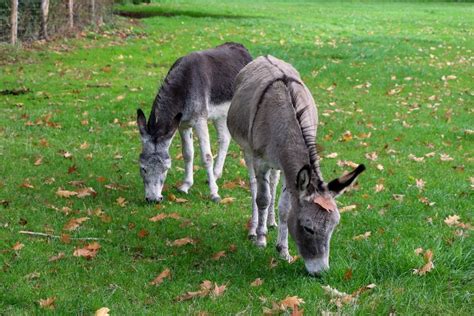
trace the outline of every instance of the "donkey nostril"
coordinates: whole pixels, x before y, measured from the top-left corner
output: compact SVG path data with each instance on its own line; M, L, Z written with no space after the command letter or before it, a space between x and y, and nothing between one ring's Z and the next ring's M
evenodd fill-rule
M161 196L157 198L157 201L160 202L163 200L163 197Z

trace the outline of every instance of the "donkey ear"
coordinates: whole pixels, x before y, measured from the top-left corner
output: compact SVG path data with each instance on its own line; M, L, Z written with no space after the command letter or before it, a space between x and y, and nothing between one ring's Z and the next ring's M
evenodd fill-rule
M297 187L300 192L302 192L306 191L310 183L310 169L309 165L305 165L298 173L296 183L297 181Z
M141 109L137 109L137 124L141 135L143 136L147 134L148 134L146 128L146 119L145 115Z
M361 173L366 169L365 165L361 164L355 169L351 172L345 175L333 180L332 181L328 183L328 188L331 193L332 196L335 197L342 194L356 179L359 175Z

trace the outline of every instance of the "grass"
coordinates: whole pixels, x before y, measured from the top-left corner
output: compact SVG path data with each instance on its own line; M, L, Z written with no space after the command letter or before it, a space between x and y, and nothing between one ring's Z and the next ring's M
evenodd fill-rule
M0 90L28 88L27 94L0 96L0 261L0 311L7 315L47 313L92 315L100 307L109 307L112 314L255 314L290 295L304 299L303 307L307 316L329 311L347 314L471 314L474 307L474 263L472 229L446 226L443 219L456 213L465 224L473 222L473 85L472 70L473 4L359 2L341 3L237 1L231 2L172 1L141 7L123 6L116 9L125 12L144 12L149 18L96 32L85 32L81 38L58 41L20 51L3 49L0 83ZM323 156L336 151L338 158L322 160L322 171L328 181L349 168L337 166L338 159L366 163L368 169L360 178L358 188L339 198L340 206L357 205L355 210L342 213L341 222L333 236L329 271L320 278L306 276L302 260L270 268L270 260L278 257L274 248L276 231L270 232L268 249L256 249L246 238L246 224L250 216L250 193L243 188L224 189L223 183L247 178L237 146L232 143L220 188L221 197L235 197L234 203L226 205L210 203L204 170L197 170L195 185L187 196L178 193L175 184L181 180L183 162L174 158L165 193L189 200L183 204L168 200L158 207L145 204L137 163L140 146L137 130L133 125L137 106L149 111L158 86L175 59L189 52L214 46L226 41L242 42L254 56L270 53L295 65L317 101L320 117L318 140ZM98 255L92 261L72 256L75 248L84 246L84 241L37 238L19 234L20 230L103 238ZM374 282L378 287L360 295L357 304L337 308L320 287L324 284L348 293ZM196 290L204 279L228 286L222 297L173 302L178 295ZM69 182L80 180L98 192L94 197L64 199L55 194L58 188L77 189ZM411 272L425 263L413 251L419 247L432 250L435 269L421 277ZM190 221L169 219L154 223L147 220L156 214L173 212ZM76 231L68 232L62 229L71 218L90 217ZM171 269L171 277L158 286L148 285L165 267ZM170 241L188 236L199 241L179 248L168 246ZM41 309L38 300L56 296L55 310ZM172 145L172 158L181 151L177 138ZM365 240L353 240L354 236L370 231L372 236ZM64 251L65 258L50 263L47 259ZM212 255L225 249L226 256L215 262ZM259 288L249 284L258 277L265 281ZM121 190L110 190L104 186L113 183L123 186ZM343 133L350 130L353 139L341 141ZM416 178L427 182L423 189L416 188ZM365 155L376 151L377 161L368 160ZM410 159L410 154L424 158L423 163ZM442 162L440 154L447 154L453 160ZM376 184L384 184L384 191L374 192ZM127 200L125 207L116 202L119 196ZM394 200L393 194L404 194L403 201ZM25 246L19 250L11 249L18 241ZM427 198L433 205L423 204L419 198ZM295 254L295 245L290 241L290 253ZM98 208L108 216L99 217ZM352 278L343 277L351 269ZM41 165L33 164L42 156ZM73 157L63 158L66 151ZM423 156L434 151L434 157ZM26 181L32 188L22 186Z

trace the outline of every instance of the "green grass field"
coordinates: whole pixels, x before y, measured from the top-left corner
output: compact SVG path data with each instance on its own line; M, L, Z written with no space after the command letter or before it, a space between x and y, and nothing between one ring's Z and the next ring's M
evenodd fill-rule
M465 3L281 2L245 1L171 1L153 5L118 7L129 15L150 17L130 22L120 17L120 23L97 32L86 32L78 39L60 40L22 50L1 49L0 81L0 311L2 315L25 315L49 313L90 315L102 307L109 307L111 315L183 315L259 314L289 296L299 296L304 314L414 314L471 315L474 308L473 176L474 85L473 74L474 5ZM183 161L175 158L167 180L166 201L158 206L145 204L143 185L136 164L141 147L135 121L138 106L149 112L158 87L174 60L190 51L212 47L229 40L244 43L254 57L268 53L290 62L298 69L318 104L320 120L318 139L324 158L321 163L326 180L339 176L351 162L367 164L368 170L361 176L357 187L339 199L339 209L346 209L332 239L329 271L319 278L307 276L301 258L290 264L279 260L275 249L276 231L270 231L268 248L258 250L246 237L246 225L250 215L250 194L247 188L236 185L239 179L247 180L238 147L232 142L222 181L218 181L221 196L236 198L231 204L213 204L209 199L204 170L198 168L190 195L179 194L175 186L183 177ZM196 291L205 279L227 287L224 293L179 302L175 298L190 291ZM357 301L340 306L321 288L326 285L349 294L372 283L377 286L360 294ZM100 249L91 260L74 256L73 252L91 242L73 238L97 237ZM434 268L423 276L412 273L425 265L423 254L414 253L418 247L432 251ZM91 186L97 195L64 198L57 195L58 189L75 190ZM159 213L178 213L181 219L148 220ZM157 286L149 283L167 268L171 275ZM188 236L197 242L175 248L172 241ZM23 235L19 231L40 232L63 237L53 238ZM85 216L89 218L70 232L67 222ZM172 157L179 157L180 145L177 137L172 145ZM453 214L461 217L449 226L444 220ZM215 261L212 256L223 250L226 255ZM264 281L261 286L250 286L257 277ZM296 255L294 243L290 240L290 253ZM353 238L370 231L368 238ZM58 260L49 260L60 253L65 255ZM173 196L188 200L181 204ZM43 306L39 301L53 298ZM10 94L16 88L19 95Z

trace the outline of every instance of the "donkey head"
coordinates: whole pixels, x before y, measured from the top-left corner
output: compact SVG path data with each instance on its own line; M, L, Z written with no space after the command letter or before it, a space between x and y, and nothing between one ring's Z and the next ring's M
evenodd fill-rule
M137 123L140 133L142 144L142 152L139 157L140 173L143 179L145 190L145 198L147 202L161 202L163 198L162 193L163 186L166 179L167 173L171 165L171 159L169 155L169 148L174 132L169 135L158 137L150 133L147 127L146 118L142 110L140 108L137 112Z
M303 167L299 172L297 178L297 187L299 196L292 198L292 210L289 216L289 231L296 243L299 252L304 260L307 271L312 275L317 274L329 268L329 259L330 241L332 234L340 219L339 211L334 200L337 196L343 193L355 180L360 173L365 170L365 165L359 165L355 170L348 174L329 182L318 186L319 188L315 190L317 180L313 172L309 166Z

